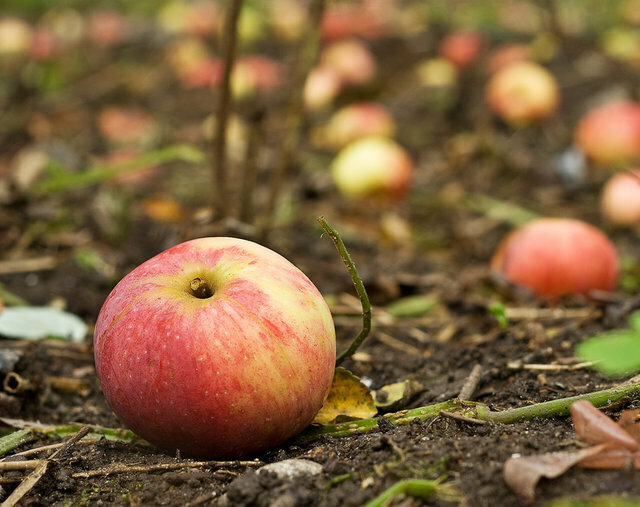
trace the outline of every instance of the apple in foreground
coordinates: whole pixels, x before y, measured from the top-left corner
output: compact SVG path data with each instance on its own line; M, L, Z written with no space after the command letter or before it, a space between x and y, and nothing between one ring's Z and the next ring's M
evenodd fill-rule
M509 124L518 126L525 125L548 118L556 112L560 99L559 87L556 78L545 68L535 62L522 61L507 66L495 72L488 81L486 93L486 100L493 113Z
M302 272L279 254L249 241L225 237L195 239L172 247L140 265L121 280L105 301L96 323L94 345L96 369L106 399L117 416L137 434L161 448L204 457L235 457L259 451L282 443L306 427L321 407L331 385L335 362L335 332L330 312L320 292Z
M615 247L605 234L593 226L579 220L564 218L542 218L531 221L512 232L500 243L491 261L491 268L494 273L514 284L527 288L537 295L552 300L564 295L573 294L588 296L593 290L610 291L616 287L619 274L619 262Z
M341 150L332 163L331 170L334 182L338 189L343 195L356 199L371 197L380 198L387 201L399 201L405 196L411 181L413 170L413 161L405 149L392 139L384 137L374 136L362 138L351 143Z
M613 225L622 226L631 226L640 224L640 169L636 168L626 172L620 172L615 174L608 179L602 189L600 197L600 206L601 212L605 219Z
M617 166L640 158L640 104L630 101L622 101L608 103L593 109L586 113L578 122L575 133L575 142L594 164L602 166Z

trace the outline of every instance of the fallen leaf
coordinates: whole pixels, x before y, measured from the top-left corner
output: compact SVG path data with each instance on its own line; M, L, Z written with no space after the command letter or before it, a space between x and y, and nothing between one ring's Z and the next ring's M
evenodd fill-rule
M630 451L625 448L608 448L595 455L584 457L577 465L583 468L600 469L620 469L629 467L640 468L640 453Z
M630 409L622 412L621 416L618 420L618 425L624 429L628 433L637 441L640 442L640 409Z
M625 448L631 451L635 451L640 448L640 444L617 423L597 409L589 402L585 400L581 400L572 404L570 409L577 436L582 440L591 444L607 443L612 447L620 447Z
M156 222L167 223L179 223L185 219L187 214L183 207L178 202L171 198L159 197L151 197L144 200L142 204L143 213Z
M535 487L541 478L554 478L561 475L582 460L599 453L607 446L602 444L577 451L560 452L523 457L511 457L505 463L503 469L503 477L507 485L516 493L529 501L533 501L535 494Z
M77 316L52 307L7 307L0 314L0 335L10 338L37 340L52 337L62 338L77 342L84 340L87 332L87 325Z
M387 385L373 392L374 401L377 408L386 411L391 411L400 410L409 403L414 396L424 390L424 385L417 381L408 378L407 380Z
M335 371L331 388L323 406L316 416L313 422L319 424L323 425L352 420L365 419L375 416L377 412L373 397L369 389L361 382L359 378L349 371L339 366Z

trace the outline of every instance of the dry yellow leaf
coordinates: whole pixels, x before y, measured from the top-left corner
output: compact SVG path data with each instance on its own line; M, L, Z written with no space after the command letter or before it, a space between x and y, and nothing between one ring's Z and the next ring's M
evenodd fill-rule
M339 367L335 371L333 382L331 388L323 406L316 416L313 422L319 424L323 425L352 420L365 419L375 416L377 412L373 397L368 387L363 384L358 377L346 369Z

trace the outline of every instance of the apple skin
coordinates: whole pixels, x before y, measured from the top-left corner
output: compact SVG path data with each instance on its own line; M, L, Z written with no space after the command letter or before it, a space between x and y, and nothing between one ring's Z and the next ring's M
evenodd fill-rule
M548 118L554 114L559 106L560 96L558 84L553 74L543 67L533 62L524 61L511 64L495 72L488 81L486 92L486 100L492 112L509 124L516 126L525 125Z
M504 238L491 259L491 271L514 284L527 288L537 295L552 300L564 295L575 294L587 296L594 290L611 291L617 286L619 274L619 262L615 247L605 234L593 226L579 220L564 218L540 218L532 221L518 228Z
M439 54L451 62L459 69L463 69L469 67L477 60L485 45L484 37L480 33L469 31L456 31L445 36L440 42L438 48Z
M406 150L395 141L390 138L375 136L360 139L351 143L341 150L332 163L331 168L333 180L341 193L346 196L356 199L374 197L391 202L403 199L410 185L413 171L413 162Z
M94 344L96 369L106 399L117 416L136 433L159 447L193 456L212 457L237 457L278 445L295 435L307 426L321 407L331 385L335 363L335 332L330 312L320 292L302 272L279 254L249 241L225 237L195 239L175 246L146 261L123 278L107 298L96 322ZM212 297L198 298L189 286L197 277L214 290Z
M610 223L617 226L631 226L640 224L640 167L626 172L619 172L610 177L605 184L602 189L600 197L600 207L603 217Z
M616 166L640 158L640 104L629 101L622 101L609 103L593 109L585 114L578 122L575 132L575 142L595 165L602 166Z

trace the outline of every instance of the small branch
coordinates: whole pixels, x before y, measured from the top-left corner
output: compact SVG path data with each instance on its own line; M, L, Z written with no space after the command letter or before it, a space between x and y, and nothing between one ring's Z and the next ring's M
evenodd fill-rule
M86 478L123 473L129 473L152 472L178 470L186 468L211 468L234 467L253 467L263 465L260 461L255 460L251 461L203 461L189 462L171 463L147 465L128 465L119 463L108 467L81 472L72 473L72 478Z
M265 111L259 108L252 116L249 123L249 132L244 163L244 173L242 179L242 185L240 203L240 210L239 217L240 221L247 223L252 223L254 210L253 205L258 169L258 155L259 147L262 141L263 133L263 126Z
M354 264L341 238L335 229L328 223L324 217L319 217L318 222L333 241L341 257L347 268L359 297L362 305L362 328L347 350L340 355L335 362L337 367L347 358L352 356L357 350L366 337L369 335L371 327L371 305L365 288Z
M244 0L229 0L225 20L222 46L223 56L223 70L219 90L216 115L216 132L213 149L214 191L216 198L215 205L223 218L229 215L229 202L227 198L226 157L226 129L231 99L230 80L235 58L237 31L237 24L242 5Z
M445 411L444 410L439 412L440 416L456 420L467 423L482 425L490 423L488 421L472 418L458 413Z
M305 82L309 73L316 61L320 43L320 28L326 0L311 0L309 8L308 25L305 38L301 41L296 71L291 87L291 99L285 120L284 130L280 149L279 158L271 179L266 207L265 217L268 222L264 228L268 230L281 188L284 182L299 144L304 110L304 92Z

